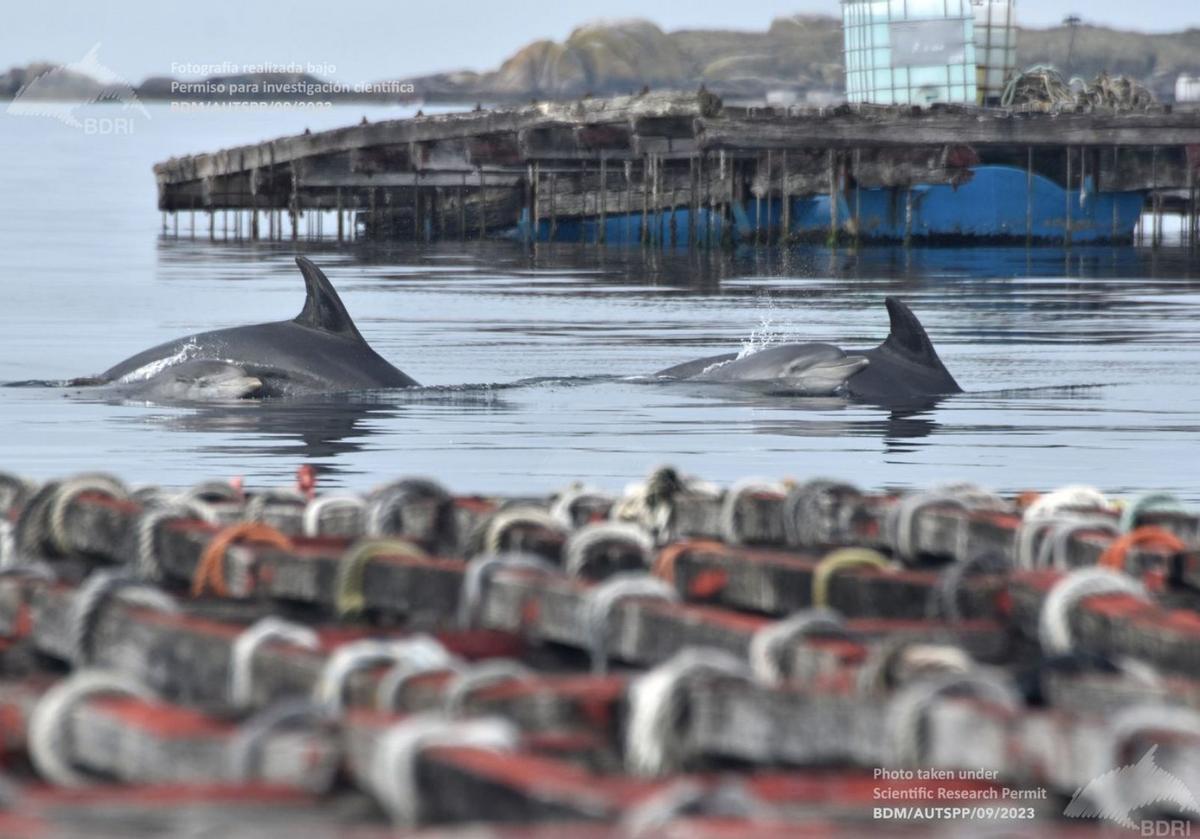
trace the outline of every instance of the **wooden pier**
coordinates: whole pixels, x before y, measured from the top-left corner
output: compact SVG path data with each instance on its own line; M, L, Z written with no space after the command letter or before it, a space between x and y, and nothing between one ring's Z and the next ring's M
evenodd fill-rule
M1048 112L941 106L925 109L855 106L820 109L730 107L703 90L691 95L652 94L426 116L357 125L169 160L155 166L160 208L165 214L206 213L199 233L250 238L371 237L425 240L478 238L514 229L526 237L555 240L571 221L591 220L591 240L603 243L611 218L636 219L637 229L622 238L645 243L707 245L720 240L697 229L701 224L750 233L756 242L776 240L795 228L789 213L797 196L834 196L822 235L853 239L861 232L862 192L886 189L911 205L913 189L924 185L959 185L979 163L1003 164L1027 172L1030 195L1027 228L1007 231L1012 238L1040 238L1033 220L1033 176L1045 177L1071 193L1145 193L1154 221L1151 241L1159 243L1164 206L1184 214L1186 239L1197 241L1197 174L1200 169L1200 112ZM1070 200L1055 236L1065 243L1073 240ZM780 210L762 215L763 202L774 201ZM197 227L194 216L184 227L194 237ZM328 213L335 214L330 230L323 227Z

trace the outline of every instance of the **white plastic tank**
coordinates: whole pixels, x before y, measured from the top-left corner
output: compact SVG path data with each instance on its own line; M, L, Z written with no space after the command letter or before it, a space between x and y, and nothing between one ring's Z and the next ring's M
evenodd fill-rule
M1017 50L1017 28L1015 16L1015 0L971 0L974 7L974 23L977 70L978 100L980 104L999 104L1007 83L1016 70Z
M974 31L975 13L971 0L842 0L847 98L849 102L926 105L936 102L973 103L977 101L977 78Z
M1182 104L1189 103L1200 103L1200 76L1180 75L1177 79L1175 90L1175 101Z

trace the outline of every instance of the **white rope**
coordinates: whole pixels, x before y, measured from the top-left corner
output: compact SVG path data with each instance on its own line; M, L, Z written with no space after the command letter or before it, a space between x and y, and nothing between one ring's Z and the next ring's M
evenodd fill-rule
M610 545L615 542L632 548L639 557L642 566L649 568L653 562L654 543L650 534L642 528L634 524L621 522L602 522L586 525L573 533L569 538L565 546L564 570L569 577L581 577L588 563L592 550L601 545Z
M733 778L723 779L714 786L692 778L681 778L669 783L659 791L644 799L626 812L619 822L619 836L638 838L671 835L667 828L675 819L694 817L734 819L742 822L779 821L782 814L754 796L740 779ZM753 827L746 832L753 834Z
M398 510L403 514L403 507L414 500L435 500L441 502L449 498L447 491L434 481L420 478L408 478L379 488L373 492L367 502L366 517L366 535L376 537L402 534L405 530L402 519L399 529L388 529L388 519Z
M1120 593L1147 599L1148 595L1141 582L1125 574L1105 568L1082 568L1067 574L1054 585L1043 602L1039 618L1038 636L1043 652L1049 655L1070 653L1075 645L1070 624L1070 614L1074 606L1083 599L1099 595Z
M758 680L765 685L781 685L786 679L780 662L783 647L813 635L834 635L845 638L848 634L842 615L834 610L817 608L802 610L785 619L766 624L754 633L749 644L749 660L751 668Z
M1016 537L1013 542L1014 562L1016 568L1027 570L1035 568L1037 559L1037 548L1040 544L1040 540L1045 540L1045 534L1062 518L1056 517L1051 518L1044 517L1031 519L1023 519L1017 530Z
M567 533L562 524L545 510L529 505L516 505L497 511L488 522L484 535L483 550L487 553L496 553L500 551L504 535L513 527L519 525L538 527L561 535L565 538Z
M1102 813L1132 814L1145 807L1148 802L1172 802L1186 818L1193 819L1200 815L1200 805L1193 790L1175 776L1160 769L1154 757L1160 745L1156 743L1143 753L1126 754L1130 740L1147 731L1193 739L1200 737L1200 714L1190 708L1153 703L1143 703L1118 711L1109 721L1108 740L1102 753L1104 760L1093 769L1101 777L1119 777L1120 783L1094 783L1087 786L1086 795L1081 802L1079 792L1067 808L1066 815L1075 816L1076 807ZM1121 771L1135 767L1139 771ZM1130 823L1124 826L1135 828L1136 824Z
M448 717L461 717L464 711L466 703L474 693L486 687L503 682L518 680L530 677L533 673L527 666L518 661L510 659L492 659L461 669L456 672L447 686L443 701L444 714Z
M1051 531L1044 536L1038 551L1036 567L1070 571L1069 554L1071 542L1077 533L1088 531L1099 531L1114 537L1120 536L1120 529L1116 522L1106 517L1080 517L1073 519L1055 519Z
M1141 703L1115 711L1108 721L1108 768L1117 768L1124 759L1122 752L1131 739L1147 731L1180 734L1190 738L1200 739L1200 712L1192 708L1158 703Z
M368 779L371 789L397 825L407 827L417 826L422 816L421 796L417 780L417 758L424 749L437 746L458 746L503 751L514 750L518 741L518 730L508 721L497 716L467 720L449 720L437 714L421 714L412 716L396 724L383 733L377 745Z
M1004 574L1011 570L1011 560L1005 555L993 551L974 555L966 559L950 564L939 575L936 585L930 596L929 612L931 618L943 618L953 623L957 623L963 621L963 614L959 604L959 597L964 584L973 574Z
M304 507L307 503L306 497L295 490L287 488L274 488L260 491L253 494L246 505L243 515L244 520L252 522L263 522L268 505L285 505L295 507Z
M0 570L13 568L18 564L14 528L13 524L6 518L0 518Z
M127 605L146 608L167 613L179 613L179 607L172 597L162 590L147 585L125 570L100 570L92 573L79 588L72 599L68 616L69 636L71 640L71 660L78 668L91 664L94 654L92 638L96 620L105 603L114 598Z
M38 491L38 485L34 482L20 476L5 472L0 472L0 518L5 518L7 514L12 508L23 504Z
M1024 510L1023 521L1033 521L1058 517L1063 511L1106 511L1112 509L1112 503L1102 492L1093 486L1073 485L1058 489L1039 497Z
M344 703L344 688L347 680L353 673L366 668L387 664L394 664L405 660L404 641L388 641L364 639L339 646L327 660L314 689L314 700L334 716L341 713Z
M156 546L157 527L169 521L196 519L216 524L215 510L208 504L194 499L168 499L162 506L155 506L145 509L138 518L135 530L135 565L139 577L145 581L160 582L164 576Z
M321 496L309 502L305 509L303 519L303 535L310 537L316 537L322 535L322 515L331 510L354 512L357 523L361 523L367 508L367 503L362 497L352 494L332 494ZM357 532L360 528L351 528L351 532Z
M895 686L932 674L946 673L961 674L973 671L976 665L964 649L948 644L923 643L910 637L889 637L873 647L858 673L856 689L860 696L880 696L888 693L889 681Z
M752 674L747 665L739 658L717 648L691 647L683 650L667 661L635 679L628 688L629 707L625 737L625 761L628 772L643 777L655 777L678 770L686 757L685 745L678 740L678 725L685 706L687 686L701 680L726 680L751 681Z
M466 665L461 659L451 653L437 640L426 634L406 639L404 654L385 673L380 680L376 692L376 709L389 713L395 710L398 699L409 682L420 676L432 673L457 672Z
M60 555L70 554L74 549L66 528L66 512L70 504L81 495L89 492L102 494L117 500L124 500L128 497L126 489L118 480L107 475L89 474L67 479L57 485L48 501L47 526L51 544Z
M458 607L457 621L460 629L471 629L475 627L481 616L483 600L492 577L498 569L518 569L531 570L547 573L558 573L558 569L545 558L531 554L520 553L485 554L470 561L466 566L461 585Z
M264 745L270 735L282 729L304 723L314 728L329 726L332 722L327 709L304 698L292 698L275 703L254 715L240 725L228 749L228 762L231 776L239 782L259 781L263 773L262 759ZM332 761L311 787L313 792L325 792L331 788L337 768L337 761Z
M630 598L653 599L671 602L679 602L679 594L675 587L660 578L644 573L624 573L615 575L588 590L582 603L584 625L586 629L591 659L592 673L604 674L607 670L609 623L610 614L618 602Z
M900 689L889 702L885 714L885 730L888 735L894 766L920 766L925 759L921 729L926 713L935 700L948 695L967 695L998 704L1014 714L1023 707L1023 701L1017 690L1009 681L987 671L975 670L970 672L938 674L909 683Z
M1004 505L1003 500L989 491L970 485L952 485L925 492L912 493L901 498L888 512L888 528L893 546L899 558L907 565L919 558L920 551L916 543L916 531L915 522L917 513L931 506L953 506L965 512L987 509L1001 509ZM969 521L965 516L960 519L956 550L956 560L967 559L968 547Z
M781 482L760 478L747 478L735 482L724 495L719 515L719 527L723 540L730 545L743 545L742 535L738 523L738 514L740 506L747 496L759 494L770 495L781 500L786 497L788 490Z
M550 508L548 513L563 527L569 530L576 528L575 511L576 505L584 501L596 501L611 507L614 500L612 495L600 489L580 484L573 484L557 496Z
M27 747L31 761L43 779L58 786L83 787L91 783L91 779L75 767L67 727L69 715L83 700L100 695L115 695L137 698L149 702L155 700L154 694L145 686L125 674L93 669L78 671L55 684L39 699L30 716L27 733Z
M241 632L231 646L229 689L230 704L235 708L242 709L252 706L254 700L253 689L253 658L259 647L268 642L279 641L311 651L319 648L319 636L313 629L269 615L259 620Z
M783 503L782 514L786 543L792 547L807 547L838 542L843 538L844 523L837 520L854 508L849 504L842 510L836 495L843 494L861 497L861 492L851 484L829 479L815 479L791 488Z

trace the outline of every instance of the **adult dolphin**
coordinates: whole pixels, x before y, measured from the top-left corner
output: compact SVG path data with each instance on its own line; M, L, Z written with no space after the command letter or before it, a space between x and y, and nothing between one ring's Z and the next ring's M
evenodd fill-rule
M378 355L363 338L326 275L306 257L295 258L306 283L307 296L301 313L292 320L243 326L200 333L158 345L126 359L95 378L75 380L72 385L110 385L123 396L188 400L294 396L320 393L417 386L417 382Z
M694 381L747 383L768 389L774 382L781 390L810 395L828 395L839 391L856 400L888 405L915 403L962 391L941 360L923 326L907 305L897 298L887 297L886 304L890 320L890 331L886 340L873 349L844 351L827 344L786 344L768 348L740 358L737 352L703 358L663 370L655 374L659 378Z

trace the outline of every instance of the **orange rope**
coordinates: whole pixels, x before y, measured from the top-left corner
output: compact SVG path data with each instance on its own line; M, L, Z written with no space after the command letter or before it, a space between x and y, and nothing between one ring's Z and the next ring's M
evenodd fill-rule
M210 590L220 597L229 597L229 589L224 576L224 557L228 548L237 543L246 542L273 547L283 550L292 550L292 541L274 528L258 522L246 522L227 527L217 533L206 546L195 569L191 585L191 596L200 596Z
M1144 526L1123 535L1111 542L1097 562L1100 566L1124 572L1129 551L1135 548L1155 548L1175 553L1186 550L1185 544L1172 533L1160 527L1152 526Z
M691 539L674 543L664 548L659 554L651 569L652 574L668 582L673 584L675 580L675 565L679 557L690 551L697 550L711 551L723 554L727 552L727 547L724 543L713 540L701 539Z

